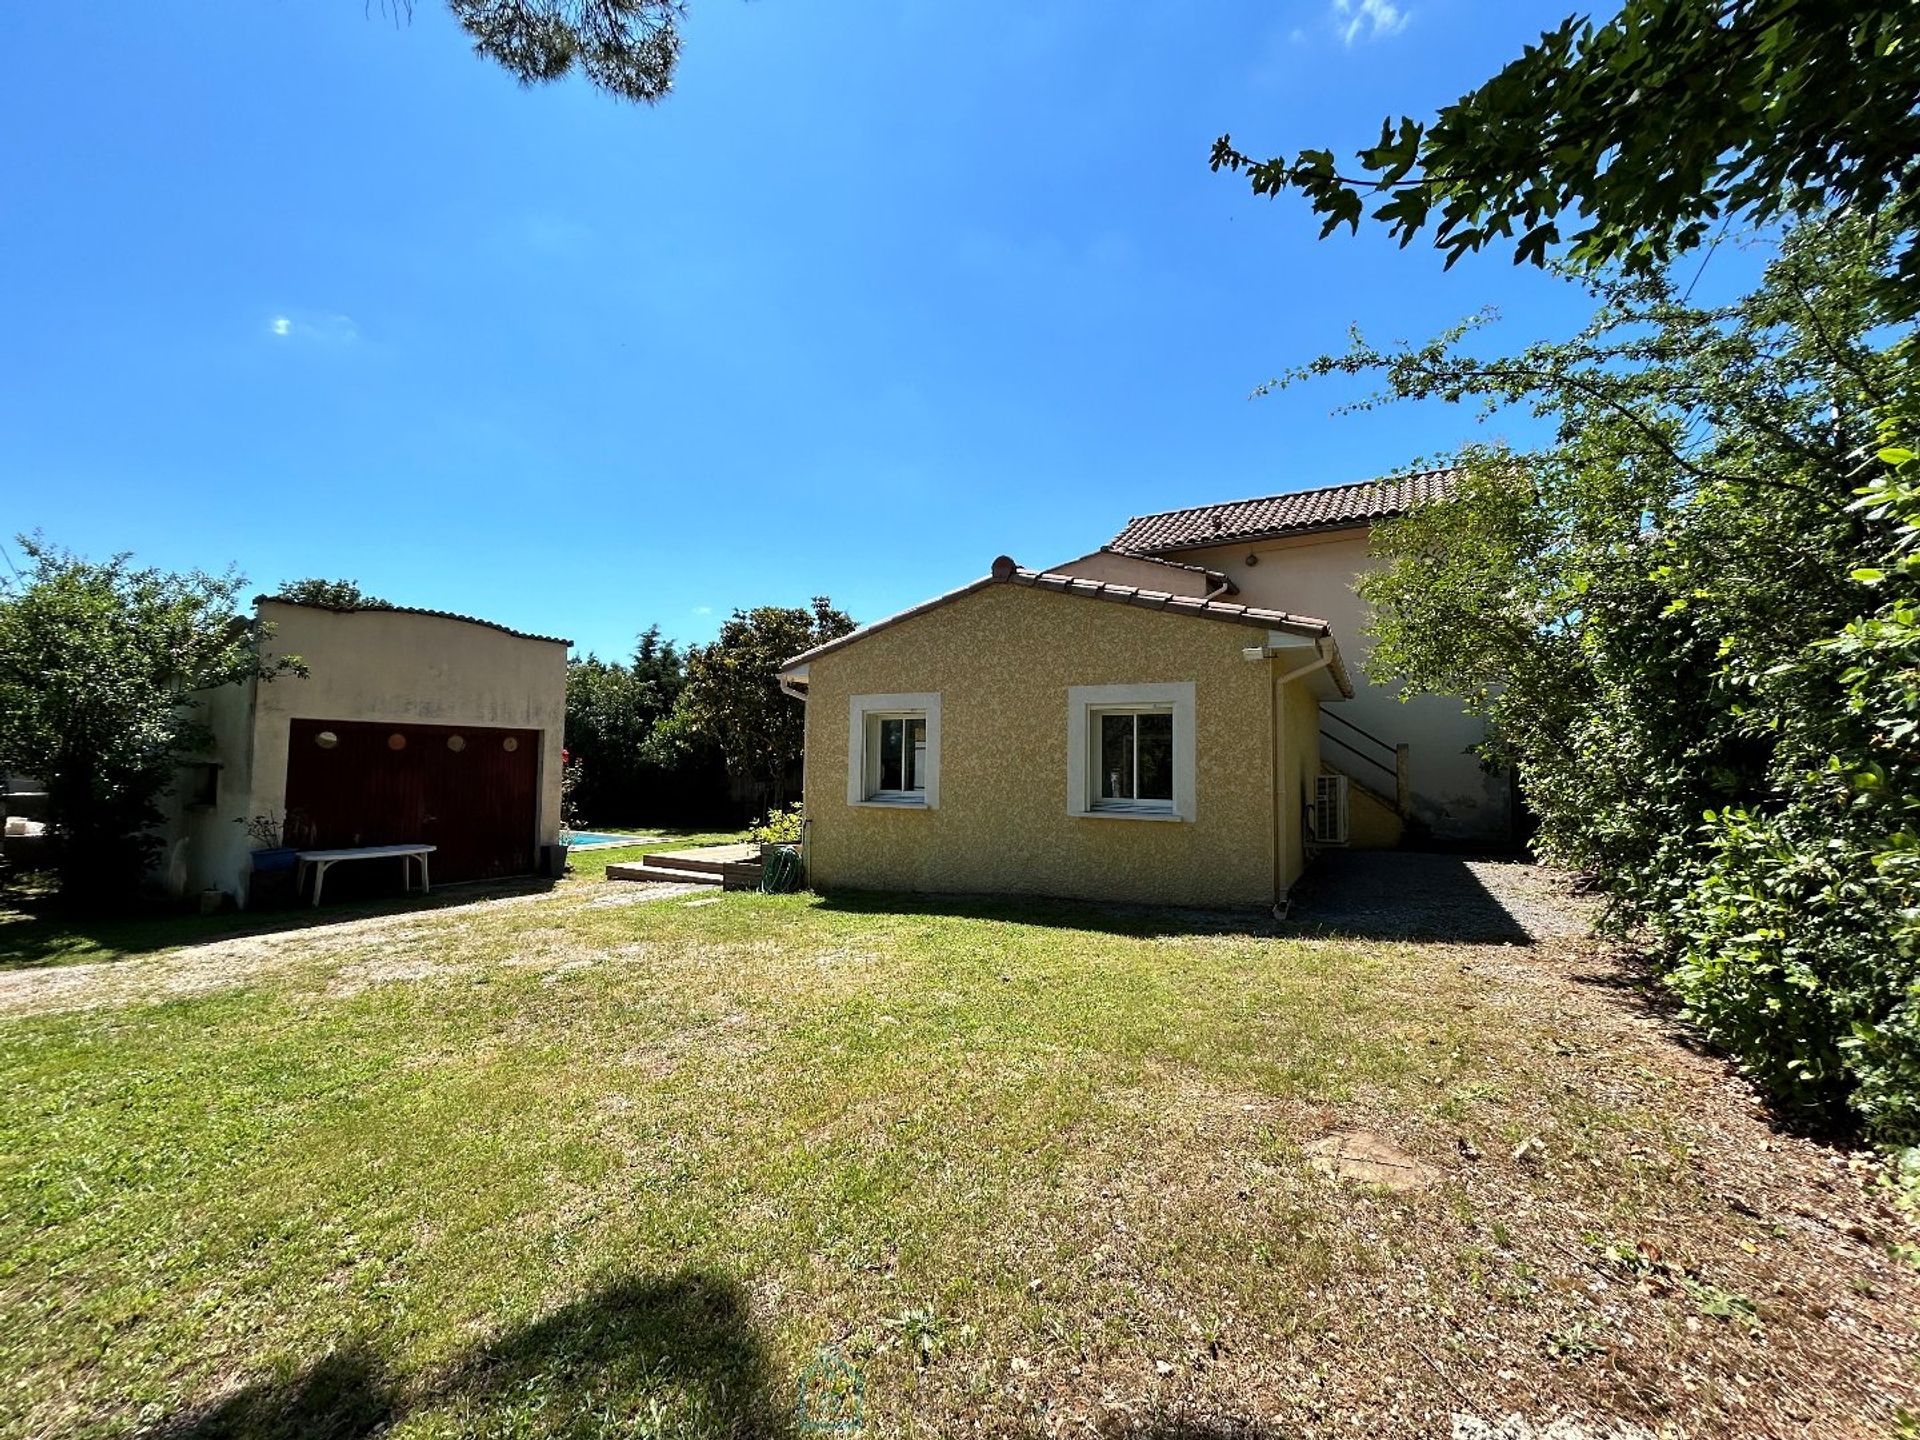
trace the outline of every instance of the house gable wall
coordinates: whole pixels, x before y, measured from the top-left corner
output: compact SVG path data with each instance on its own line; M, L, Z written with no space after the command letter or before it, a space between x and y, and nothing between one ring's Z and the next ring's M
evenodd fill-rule
M1276 865L1272 799L1272 664L1248 662L1241 653L1253 637L1244 626L1090 602L1022 587L993 585L817 658L809 665L805 782L810 878L817 887L1046 894L1150 903L1224 905L1272 903L1276 871L1297 873L1297 856ZM1068 689L1079 686L1189 682L1195 685L1196 795L1193 822L1068 814ZM939 808L895 809L848 805L849 697L898 692L937 692L942 699Z

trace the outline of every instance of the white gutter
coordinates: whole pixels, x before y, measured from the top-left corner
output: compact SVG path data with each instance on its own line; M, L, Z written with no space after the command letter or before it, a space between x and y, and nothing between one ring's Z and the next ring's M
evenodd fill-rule
M1322 640L1316 639L1311 642L1315 658L1288 671L1274 674L1272 691L1272 720L1276 740L1273 759L1274 771L1271 801L1275 865L1280 865L1284 838L1282 762L1285 748L1283 693L1286 684L1331 666L1332 656L1323 649ZM1290 887L1277 897L1272 912L1275 921L1285 921L1290 910ZM1267 647L1267 653L1274 654L1273 647ZM1283 649L1296 649L1301 647L1289 646Z
M1312 645L1316 659L1275 677L1275 685L1283 685L1289 682L1330 666L1332 662L1332 656L1324 652L1321 639L1314 639ZM1269 653L1278 658L1277 654L1272 647L1268 647ZM1289 649L1300 647L1283 647Z

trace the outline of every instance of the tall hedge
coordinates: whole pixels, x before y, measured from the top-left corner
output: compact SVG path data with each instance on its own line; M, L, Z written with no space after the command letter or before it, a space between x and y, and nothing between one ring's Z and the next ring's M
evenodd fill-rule
M1400 677L1411 691L1462 694L1489 719L1489 756L1514 765L1540 822L1537 845L1548 857L1586 872L1611 901L1611 919L1645 934L1687 1012L1790 1108L1822 1121L1856 1121L1887 1142L1920 1141L1920 1015L1916 1011L1916 759L1920 757L1915 658L1914 461L1895 441L1916 434L1911 340L1886 322L1889 229L1867 217L1821 217L1786 235L1755 293L1724 307L1694 306L1668 278L1593 281L1597 313L1578 336L1490 359L1469 352L1470 325L1423 346L1378 350L1361 343L1300 373L1378 373L1389 398L1437 398L1530 409L1554 422L1554 442L1534 449L1470 448L1458 497L1379 527L1374 543L1388 564L1362 585L1376 612L1375 679Z

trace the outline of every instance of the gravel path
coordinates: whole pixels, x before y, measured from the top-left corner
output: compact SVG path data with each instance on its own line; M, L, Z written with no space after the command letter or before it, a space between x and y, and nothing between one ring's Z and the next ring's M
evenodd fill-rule
M1366 940L1430 939L1478 944L1529 944L1548 939L1584 935L1590 930L1598 905L1570 895L1567 876L1516 858L1473 858L1449 854L1400 851L1337 851L1326 854L1297 890L1288 929L1301 933Z

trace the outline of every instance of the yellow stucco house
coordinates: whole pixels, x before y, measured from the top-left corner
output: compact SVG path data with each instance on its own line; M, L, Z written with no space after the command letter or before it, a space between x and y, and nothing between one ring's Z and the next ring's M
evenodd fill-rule
M1396 693L1349 672L1342 645L1365 654L1364 609L1354 590L1373 520L1448 493L1449 471L1137 517L1107 546L1041 571L999 557L986 577L790 659L781 684L806 705L805 811L808 873L815 887L1041 894L1182 905L1282 905L1318 845L1396 845L1409 829L1456 839L1500 839L1509 823L1508 786L1471 755L1479 724L1450 701L1399 702Z

